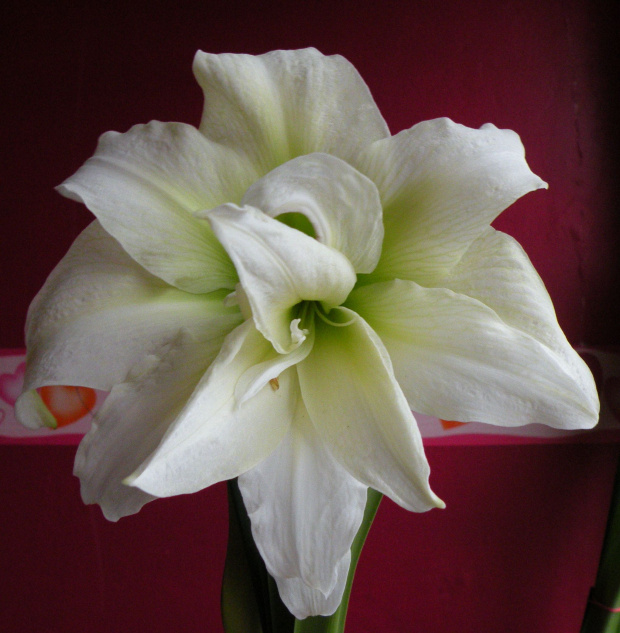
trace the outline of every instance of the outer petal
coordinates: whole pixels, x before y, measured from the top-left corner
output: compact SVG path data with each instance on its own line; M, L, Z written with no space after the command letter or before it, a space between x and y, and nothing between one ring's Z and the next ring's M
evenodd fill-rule
M336 568L336 583L330 593L326 595L319 590L311 587L298 578L275 578L280 596L291 613L299 620L314 615L332 615L341 603L346 584L351 557L350 551L345 555L339 562Z
M286 359L277 354L249 320L240 326L228 336L219 354L153 455L126 481L152 495L165 496L195 492L220 481L235 477L252 468L270 454L286 434L294 415L298 394L298 387L294 369L286 370ZM270 361L274 370L271 374L261 367L262 387L251 399L243 400L243 394L235 393L237 384L248 370L259 364ZM266 383L273 378L279 378L279 388L275 391ZM255 389L255 374L247 384ZM299 360L291 356L290 363Z
M49 277L44 286L31 304L26 325L27 365L23 395L17 403L16 412L23 424L34 427L44 425L45 419L30 416L29 404L35 396L33 390L43 385L66 384L108 390L125 379L130 368L146 355L175 338L181 325L198 338L222 338L242 320L238 310L224 307L222 300L226 291L197 296L177 290L141 268L96 221L80 235Z
M331 307L343 302L355 284L356 278L352 265L344 255L297 230L289 227L251 207L240 208L234 205L223 205L204 214L211 224L215 233L233 260L242 285L251 306L256 326L280 353L288 353L298 345L303 337L290 326L293 319L298 315L291 309L303 300L318 300Z
M184 405L221 345L221 338L208 341L200 341L182 330L174 340L158 349L135 366L125 382L114 387L94 421L91 429L80 444L75 461L74 474L80 478L82 496L85 503L99 503L106 518L116 520L123 516L137 512L145 503L155 498L139 489L124 485L122 480L129 475L154 451Z
M559 428L570 429L589 428L596 424L599 412L584 395L563 358L531 336L507 324L491 309L475 299L441 288L424 288L412 282L396 280L367 286L352 293L348 305L362 313L381 338L390 354L397 378L414 410L452 420L486 422L506 426L513 426L536 422Z
M213 55L197 52L194 62L194 73L205 94L205 106L200 129L208 138L246 153L260 169L263 174L294 157L315 152L325 152L347 160L369 143L389 135L389 131L365 83L353 66L341 56L324 56L314 49L291 51L275 51L259 56L232 54Z
M232 264L206 224L193 217L192 212L227 202L239 201L247 187L258 177L246 160L229 149L207 140L194 127L180 123L154 123L135 126L124 134L109 132L101 136L96 152L78 171L58 188L63 195L82 202L94 213L108 232L117 239L134 259L151 272L173 285L190 292L204 293L224 287L233 288L237 280Z
M294 159L275 169L251 186L243 197L242 204L258 208L272 218L288 213L302 213L311 221L316 239L344 254L358 273L371 273L380 258L383 236L382 209L378 191L373 182L343 161L333 156L316 153Z
M239 485L251 521L254 539L270 574L276 578L289 579L297 578L316 591L325 599L336 588L339 563L348 553L363 516L368 488L351 476L327 451L312 425L304 404L300 398L294 420L287 435L274 452L265 460L239 478ZM321 611L307 611L303 616L325 614Z
M597 392L593 377L586 364L568 342L557 321L552 303L544 284L523 249L512 237L490 228L475 241L449 275L441 281L441 286L476 299L493 309L506 324L532 336L559 357L563 364L563 369L575 382L575 387L592 412L597 412L599 405Z
M332 454L357 480L387 495L400 505L412 511L424 511L443 504L431 491L428 484L429 468L424 453L419 430L404 396L394 376L389 356L379 338L362 318L347 308L339 308L330 312L329 318L337 322L339 327L316 318L316 338L312 352L298 367L302 396L314 426Z
M421 123L388 139L381 140L368 147L353 164L374 181L380 192L384 210L385 239L382 257L372 276L372 280L408 279L424 285L432 284L448 272L472 243L502 211L525 193L547 185L531 172L525 161L523 147L517 134L509 130L500 130L488 123L478 130L458 125L445 118Z

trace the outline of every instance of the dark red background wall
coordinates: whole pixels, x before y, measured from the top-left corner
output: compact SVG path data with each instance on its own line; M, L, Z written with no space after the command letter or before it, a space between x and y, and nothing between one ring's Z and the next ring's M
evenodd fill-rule
M98 134L154 119L198 122L203 100L190 72L194 50L259 53L278 48L312 47L346 56L364 76L393 133L424 119L442 116L476 127L488 121L517 131L524 141L529 164L551 186L516 203L495 224L521 241L542 276L555 303L559 320L573 344L619 345L619 167L617 2L558 1L334 2L119 2L11 2L3 9L2 110L1 269L0 348L21 348L26 307L57 261L90 218L87 210L58 196L52 190L93 152ZM385 500L364 552L350 609L350 632L577 632L596 568L618 450L611 444L485 447L428 447L433 486L449 507L446 511L412 516ZM1 446L0 451L0 613L10 632L220 631L217 598L226 540L225 490L220 486L193 496L159 501L117 524L106 523L98 509L81 505L77 482L71 475L73 447Z

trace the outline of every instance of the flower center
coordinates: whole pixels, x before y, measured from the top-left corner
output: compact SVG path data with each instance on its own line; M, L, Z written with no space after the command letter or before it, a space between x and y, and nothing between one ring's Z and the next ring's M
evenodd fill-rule
M247 301L239 303L244 315L251 314L257 328L281 355L293 352L302 344L314 323L314 317L337 326L347 325L347 318L340 318L345 312L333 309L343 304L356 283L358 274L371 273L380 258L383 238L382 210L377 189L373 182L342 160L325 154L310 154L293 159L273 170L248 188L239 206L231 203L204 212L215 234L233 262Z
M351 325L354 321L350 319L343 319L341 312L336 308L326 309L320 301L301 301L293 312L298 316L293 320L297 322L295 328L299 328L303 333L308 331L313 327L315 315L327 324L336 327L345 327Z
M316 239L317 238L315 229L311 221L305 214L298 212L286 212L288 213L283 213L275 217L275 219L290 227L300 231L308 236Z

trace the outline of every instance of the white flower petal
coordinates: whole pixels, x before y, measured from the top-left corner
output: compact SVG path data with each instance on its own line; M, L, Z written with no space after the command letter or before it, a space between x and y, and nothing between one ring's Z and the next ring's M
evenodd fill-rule
M288 433L273 453L254 468L239 477L239 485L252 526L254 540L270 574L276 578L296 578L326 596L334 590L337 580L337 566L349 550L362 520L367 496L367 487L352 477L327 451L311 422L304 404L300 398L294 420Z
M15 415L19 422L25 426L32 429L37 429L45 427L52 429L58 428L58 423L36 390L28 390L22 392L15 404Z
M213 339L220 340L242 320L237 309L223 307L224 291L199 296L177 290L141 268L97 222L93 222L76 240L68 252L51 274L43 287L31 304L26 325L27 365L24 386L24 392L46 385L61 385L84 386L105 390L124 380L131 367L141 359L175 337L182 326L200 340ZM28 403L33 397L24 395L15 408L20 420L24 425L36 427L46 423Z
M441 282L441 286L476 299L493 309L506 324L530 335L554 352L563 362L563 369L573 378L576 387L593 412L598 410L598 397L593 377L586 364L568 342L557 321L553 305L543 282L520 245L511 237L489 227L481 237L474 241L461 260Z
M238 207L234 205L224 205L200 215L209 219L214 231L235 264L241 283L249 301L256 326L280 353L288 353L298 345L299 341L292 340L291 322L300 316L291 309L304 300L318 300L330 307L338 305L343 302L355 284L356 278L352 265L344 255L297 230L289 227L251 207Z
M380 192L384 210L385 237L382 257L372 276L372 280L409 279L426 286L446 274L470 245L502 211L527 192L546 186L544 182L530 171L525 160L523 147L517 133L487 124L477 130L458 125L446 118L421 123L390 138L379 141L368 147L352 164L374 181Z
M333 156L316 153L295 158L276 168L251 186L243 197L242 204L257 208L271 217L289 213L301 213L309 219L314 229L316 239L344 254L358 273L371 273L380 258L383 235L382 210L378 192L373 182L343 161Z
M64 195L84 203L111 235L117 239L134 259L152 273L171 284L189 292L202 293L221 288L234 288L237 280L233 266L207 224L196 219L191 212L227 202L239 201L247 187L258 177L246 160L231 150L206 139L196 128L182 123L162 123L154 121L146 125L137 125L124 134L109 132L101 136L95 155L57 189Z
M282 372L305 359L310 352L314 342L314 328L305 331L304 338L294 350L289 353L276 356L270 355L268 359L258 363L247 370L243 373L236 384L234 393L236 401L240 405L254 396L269 382L274 390L279 389L278 377Z
M563 429L589 428L596 424L598 411L580 390L570 368L562 357L533 337L501 320L494 311L477 300L442 288L424 288L412 282L396 280L363 287L352 293L347 304L362 314L381 337L392 359L396 376L414 410L449 420L486 422L504 426L514 426L536 422Z
M316 332L313 350L306 359L297 366L303 400L314 425L332 454L356 479L388 496L397 503L409 510L424 511L443 504L430 489L428 484L429 470L416 421L394 376L389 356L379 338L362 318L347 308L339 308L329 312L329 319L336 320L341 326L330 325L318 317L315 322Z
M194 60L194 73L205 94L205 105L200 130L208 138L246 153L260 169L263 174L294 157L315 152L325 152L347 160L369 143L389 135L389 131L365 83L353 66L341 56L325 56L314 49L275 51L259 56L232 54L213 55L198 51Z
M283 369L282 358L255 328L251 320L242 324L226 338L219 354L198 385L157 449L125 482L153 495L166 496L195 492L218 482L235 477L255 466L273 451L287 432L294 415L298 394L298 385L294 369ZM244 401L235 397L235 388L244 373L259 364L271 360L277 371L283 371L278 377L279 388L274 390L267 384L272 374L262 371L263 388L250 399Z
M80 478L82 497L85 503L98 503L109 520L115 520L138 511L146 503L156 497L122 483L157 447L165 433L187 400L219 349L220 341L199 341L182 330L171 343L164 345L135 366L126 381L114 387L97 415L89 432L81 442L76 455L74 474Z
M336 583L330 593L326 595L319 590L309 586L298 578L275 578L279 593L282 600L292 614L298 619L303 619L310 616L317 615L329 616L333 614L340 605L346 584L351 558L351 554L349 550L336 567Z

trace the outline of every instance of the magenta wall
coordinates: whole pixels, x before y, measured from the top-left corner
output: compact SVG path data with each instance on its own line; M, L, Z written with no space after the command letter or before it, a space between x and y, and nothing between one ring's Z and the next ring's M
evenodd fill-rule
M58 196L52 190L93 152L98 134L152 119L198 122L203 100L190 72L194 50L260 53L276 48L315 46L325 53L342 53L360 69L393 133L424 119L445 116L474 127L488 121L518 131L525 143L529 164L551 186L516 203L495 224L521 241L540 272L557 307L559 321L573 344L619 345L618 273L620 232L618 184L620 135L618 126L617 3L577 1L358 2L214 2L16 2L6 10L2 70L3 144L0 347L22 348L26 305L90 217L85 209ZM446 511L412 516L385 500L364 552L350 609L350 632L577 633L597 563L618 451L617 446L589 444L486 447L429 447L433 488L449 505ZM0 446L0 630L23 632L220 631L217 596L226 541L225 490L220 486L194 496L159 501L117 524L108 524L96 508L82 506L71 470L74 447Z

